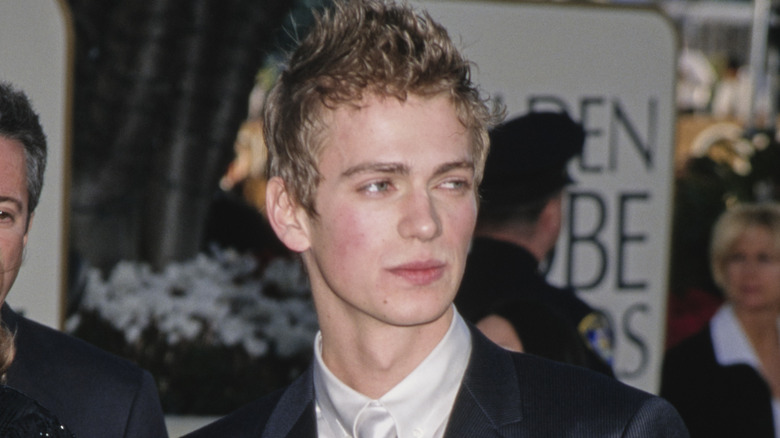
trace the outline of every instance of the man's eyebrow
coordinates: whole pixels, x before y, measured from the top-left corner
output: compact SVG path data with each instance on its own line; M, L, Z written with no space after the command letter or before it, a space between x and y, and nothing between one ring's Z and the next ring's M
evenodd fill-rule
M378 162L369 162L367 163L362 163L351 167L342 172L341 177L347 178L357 174L373 172L379 173L396 174L405 175L409 173L409 168L406 164L389 162L390 163Z
M473 161L469 160L463 160L461 161L457 161L453 162L445 163L438 167L435 172L435 175L443 174L455 169L467 169L472 170L474 169L474 165Z
M409 174L410 170L408 166L402 163L392 163L371 162L367 163L363 163L353 166L342 172L341 177L347 178L357 174L370 172L405 175ZM445 163L439 166L433 174L440 175L455 169L474 169L474 162L470 160L462 160Z
M24 209L24 205L22 201L18 199L13 197L5 196L0 195L0 203L10 203L16 205L19 210L21 211Z

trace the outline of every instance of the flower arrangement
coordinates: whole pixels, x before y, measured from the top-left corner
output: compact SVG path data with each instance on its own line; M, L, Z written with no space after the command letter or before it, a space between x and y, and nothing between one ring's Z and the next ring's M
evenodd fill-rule
M168 414L222 415L261 395L285 385L302 372L310 361L314 336L318 326L306 278L299 260L285 257L275 257L262 266L255 257L213 247L209 254L202 254L187 262L169 264L162 272L154 272L147 264L124 261L118 264L105 280L97 269L90 270L78 310L65 321L67 331L115 354L129 358L151 372L157 380L164 409Z
M780 201L780 139L775 131L750 131L735 123L727 121L715 121L697 134L686 151L675 181L675 200L671 244L669 312L667 335L667 346L672 345L702 329L707 323L722 302L721 292L713 281L710 269L708 251L712 226L721 213L731 206L741 202Z

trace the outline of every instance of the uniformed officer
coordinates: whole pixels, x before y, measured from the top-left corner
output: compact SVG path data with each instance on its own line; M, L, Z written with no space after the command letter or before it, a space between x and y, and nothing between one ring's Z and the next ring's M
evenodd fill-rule
M549 112L532 112L505 122L490 131L491 150L487 159L481 191L481 204L474 238L467 262L465 274L455 303L461 314L500 342L514 334L517 338L504 344L527 352L592 368L612 376L612 332L605 316L580 299L572 288L559 288L548 283L542 268L557 243L563 217L563 198L566 186L572 181L567 170L568 162L583 151L585 136L583 128L565 113Z

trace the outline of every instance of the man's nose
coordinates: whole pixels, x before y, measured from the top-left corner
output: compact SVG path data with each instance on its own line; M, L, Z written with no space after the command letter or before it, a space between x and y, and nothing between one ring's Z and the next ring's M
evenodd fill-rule
M398 227L399 233L402 237L418 239L423 241L432 239L440 235L441 231L441 221L434 201L427 192L411 193L403 200L402 213Z

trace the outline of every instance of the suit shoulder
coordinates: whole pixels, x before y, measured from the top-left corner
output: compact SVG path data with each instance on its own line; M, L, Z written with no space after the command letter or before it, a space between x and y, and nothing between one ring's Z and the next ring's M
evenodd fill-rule
M587 406L591 403L597 403L618 406L637 405L656 396L625 384L612 377L581 367L552 361L527 354L514 354L513 356L519 378L523 386L530 387L533 393L544 393L548 394L553 403L582 405Z
M233 438L256 437L260 437L271 414L277 405L284 391L282 389L260 398L243 406L237 410L209 424L186 435L181 438L207 438L211 437L216 438L229 437Z
M528 355L516 354L514 358L517 367L521 390L533 396L526 397L524 404L536 418L546 418L553 423L564 414L570 420L567 424L575 424L595 432L593 436L605 436L616 430L623 430L626 436L645 436L688 437L687 430L678 412L669 402L657 396L625 384L615 379L588 369L550 361Z
M71 374L76 375L88 375L90 380L103 379L120 384L135 386L141 385L142 381L149 378L148 373L130 361L107 352L85 341L25 318L19 317L16 336L17 350L17 360L29 367L38 367L51 368L54 373L66 377Z

